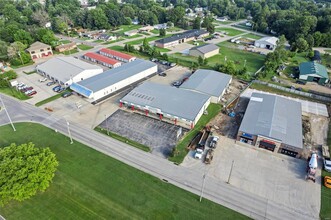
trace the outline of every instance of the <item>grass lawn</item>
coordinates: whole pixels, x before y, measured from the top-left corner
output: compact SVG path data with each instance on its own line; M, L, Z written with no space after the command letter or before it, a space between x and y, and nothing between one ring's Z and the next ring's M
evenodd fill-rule
M321 56L322 64L328 68L331 68L331 54L325 54Z
M225 24L230 24L236 21L219 21L215 20L213 23L216 25Z
M176 148L176 152L174 156L175 157L170 157L168 158L169 160L179 164L181 163L188 152L187 147L190 142L195 136L204 126L208 124L209 121L213 118L219 113L221 109L221 105L217 104L211 103L207 109L208 113L208 115L203 115L193 129L187 133L183 139L177 144Z
M5 94L16 98L20 100L25 100L30 99L30 97L19 91L18 91L14 88L0 88L0 93L4 93Z
M35 104L35 106L36 106L38 107L50 102L51 102L61 97L61 95L65 92L66 92L70 90L66 90L62 91L62 92L50 97Z
M93 48L93 46L85 45L86 44L81 44L76 46L81 50L88 50Z
M9 66L14 69L15 69L27 66L33 65L35 63L33 61L29 61L31 62L21 65L16 66L14 65Z
M258 39L262 38L262 36L249 33L249 34L242 35L244 36L242 37L254 39Z
M125 39L121 38L116 40L110 41L108 41L101 44L106 45L110 44L124 40Z
M175 32L183 30L182 28L176 27L173 27L166 29L166 33L173 32Z
M90 148L76 141L69 145L69 138L40 125L29 123L18 123L14 125L17 130L14 134L9 124L0 128L0 146L7 146L11 143L21 144L31 141L38 147L49 147L56 155L59 162L59 166L52 183L47 190L23 202L12 202L0 208L1 215L7 219L23 219L27 220L44 219L216 219L242 219L249 218L205 199L200 204L199 196L195 195L122 163Z
M59 43L57 44L68 44L72 42L69 40L61 40L57 42Z
M123 33L131 30L137 29L143 26L141 25L121 25L118 30L112 31L112 33L121 34L125 34Z
M155 50L161 52L161 53L164 52L168 52L172 50L165 48L163 48L155 47Z
M245 32L236 29L230 28L216 28L215 31L220 32L227 32L227 35L230 36L235 36L243 33Z
M137 51L134 53L130 53L126 51L124 51L124 47L123 46L119 46L118 45L114 46L108 47L110 49L122 52L128 54L135 56L139 58L145 59L149 59L150 57Z
M192 56L184 55L180 54L182 53L177 53L173 54L169 54L169 60L170 62L174 62L178 64L183 66L190 67L192 66L192 63L196 62L196 63L198 62L198 58Z
M159 30L155 29L150 31L150 32L154 34L159 34Z
M149 42L157 40L163 38L165 38L171 35L167 35L165 36L158 36L148 37L146 38L147 42ZM127 44L134 45L138 45L143 43L144 39L137 39L139 40L135 40L133 41L127 42Z
M326 49L323 51L330 53L331 53L331 49Z

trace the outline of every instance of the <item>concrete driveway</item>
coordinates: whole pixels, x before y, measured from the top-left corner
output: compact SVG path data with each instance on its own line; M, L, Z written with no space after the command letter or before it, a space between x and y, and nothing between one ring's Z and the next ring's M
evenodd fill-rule
M241 190L266 199L273 202L301 213L318 214L320 209L321 171L318 170L316 183L305 180L307 162L303 160L293 158L279 154L275 155L262 149L254 149L249 147L239 146L235 144L234 140L221 136L214 154L214 158L210 166L203 164L201 160L197 160L192 157L193 153L188 154L181 166L192 168L199 170L205 170L206 173L216 179L227 182L229 179L232 161L234 161L232 172L230 178L230 185L231 185Z

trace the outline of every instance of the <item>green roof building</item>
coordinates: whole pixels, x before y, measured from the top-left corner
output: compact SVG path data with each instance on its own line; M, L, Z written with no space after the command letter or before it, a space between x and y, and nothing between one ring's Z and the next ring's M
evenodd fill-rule
M318 63L314 62L304 62L299 65L299 69L300 73L299 78L300 80L304 80L310 82L317 82L317 83L322 85L328 82L329 78L327 70L324 66Z

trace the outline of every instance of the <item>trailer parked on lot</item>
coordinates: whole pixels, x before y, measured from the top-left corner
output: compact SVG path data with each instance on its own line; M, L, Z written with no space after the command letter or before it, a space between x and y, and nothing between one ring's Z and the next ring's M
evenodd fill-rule
M210 164L213 158L214 150L212 149L208 149L208 151L207 151L204 163L206 164Z

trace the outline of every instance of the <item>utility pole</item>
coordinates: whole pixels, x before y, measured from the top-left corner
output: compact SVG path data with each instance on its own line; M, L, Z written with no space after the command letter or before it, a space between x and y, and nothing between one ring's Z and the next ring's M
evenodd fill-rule
M107 117L105 114L105 119L107 132L107 135L109 135L109 130Z
M73 144L73 141L70 130L70 125L68 121L66 120L68 132L70 140L70 144Z
M18 54L20 58L22 66L24 64L22 59L20 51L18 51Z
M12 127L14 131L16 131L15 127L12 121L8 112L2 99L1 95L0 94L0 99L2 103L4 109L10 122Z
M232 160L232 163L229 175L228 179L227 184L230 184L230 180L233 168L234 162L234 160Z
M202 199L204 190L205 182L206 174L203 175L203 180L201 190L199 202L200 201L201 203Z

